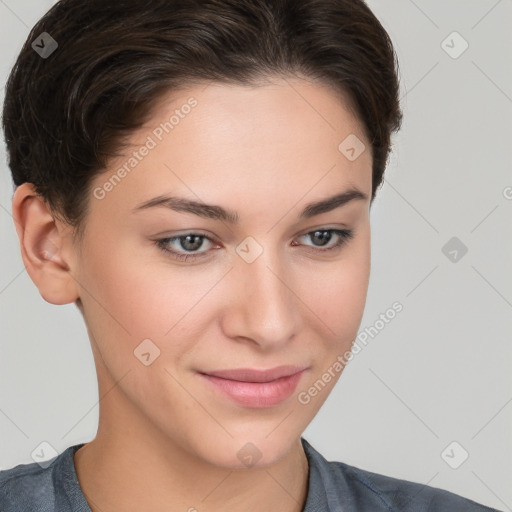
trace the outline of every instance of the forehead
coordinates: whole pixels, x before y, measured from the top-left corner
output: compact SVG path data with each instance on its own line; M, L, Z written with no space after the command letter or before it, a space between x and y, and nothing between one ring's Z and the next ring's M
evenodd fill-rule
M365 138L365 127L356 114L352 101L347 94L315 80L292 78L274 78L274 79L250 85L240 85L209 82L174 91L159 98L153 111L151 119L143 126L142 134L154 127L171 120L173 134L180 133L186 137L192 135L198 138L203 131L210 141L212 136L236 138L242 142L253 139L257 141L268 141L270 147L284 142L290 147L304 139L314 141L321 137L325 138L331 135L335 139L347 134L348 129L358 133L361 138ZM163 137L171 133L164 130ZM193 108L188 107L193 100ZM188 118L187 123L181 123Z
M297 200L309 193L308 200L331 195L333 187L342 192L351 185L371 193L371 149L365 137L364 127L342 96L323 84L300 79L277 79L271 82L251 86L213 83L197 84L161 97L147 122L128 139L131 145L121 156L111 161L107 172L96 178L95 186L101 186L122 168L122 181L110 188L106 200L128 202L132 206L159 194L180 192L192 199L225 204L227 200L234 204L240 196L250 196L253 201L277 200L283 193ZM355 146L357 159L347 158L347 146Z

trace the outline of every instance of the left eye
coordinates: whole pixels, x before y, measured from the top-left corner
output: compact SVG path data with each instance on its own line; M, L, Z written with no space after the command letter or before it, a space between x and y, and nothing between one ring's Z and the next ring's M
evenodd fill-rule
M206 235L198 233L187 233L187 234L159 239L155 241L157 247L166 253L179 260L183 261L205 257L208 251L197 252L197 249L201 248L204 240L208 240L210 243L214 243L212 239ZM323 253L338 249L350 239L354 236L352 230L330 229L317 229L300 236L299 238L309 237L320 241L321 245L327 245L333 239L333 235L337 238L336 242L329 247L325 248L314 248L312 252ZM170 243L178 241L182 250L189 251L193 253L181 252L178 250L169 248Z

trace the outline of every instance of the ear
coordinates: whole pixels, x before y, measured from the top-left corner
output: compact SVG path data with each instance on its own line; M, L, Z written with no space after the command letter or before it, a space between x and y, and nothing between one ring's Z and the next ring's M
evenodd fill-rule
M25 183L16 188L13 198L12 211L16 229L20 244L22 258L27 271L43 298L49 303L60 305L74 302L79 299L77 283L72 275L74 250L70 229L65 225L55 220L45 201L37 193L33 184Z

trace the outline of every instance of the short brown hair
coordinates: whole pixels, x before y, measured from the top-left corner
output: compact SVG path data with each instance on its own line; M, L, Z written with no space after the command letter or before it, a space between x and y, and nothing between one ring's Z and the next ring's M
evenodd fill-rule
M363 124L372 147L372 202L382 181L391 145L391 133L400 129L402 115L399 104L398 62L388 33L362 0L122 0L59 0L33 27L19 55L7 81L3 111L3 124L10 167L15 186L30 181L55 215L74 227L76 236L81 234L87 212L91 180L105 169L108 159L117 155L126 137L149 119L154 105L166 94L195 82L210 81L247 85L270 76L306 76L332 86L349 99ZM58 48L45 59L33 50L32 42L46 31L58 44Z

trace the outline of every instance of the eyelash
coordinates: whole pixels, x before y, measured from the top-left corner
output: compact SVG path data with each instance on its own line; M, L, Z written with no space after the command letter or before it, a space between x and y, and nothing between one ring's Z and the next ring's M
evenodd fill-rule
M215 242L205 234L191 232L176 236L155 240L155 243L158 248L165 253L180 261L196 260L207 256L207 251L195 254L193 253L181 253L167 248L168 243L191 235L201 237L208 240L213 243ZM317 248L312 251L320 254L339 249L349 240L352 239L354 235L352 230L334 229L329 229L319 228L304 234L299 237L315 234L317 232L329 232L339 236L339 240L333 246L326 249L321 249Z

